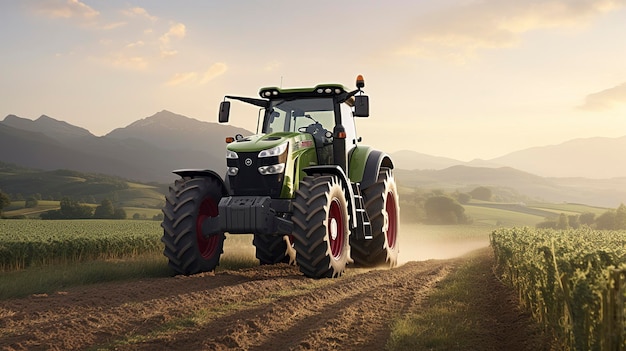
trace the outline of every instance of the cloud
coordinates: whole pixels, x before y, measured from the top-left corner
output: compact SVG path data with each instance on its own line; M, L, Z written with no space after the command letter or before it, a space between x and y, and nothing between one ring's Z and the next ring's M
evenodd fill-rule
M408 37L396 53L402 55L418 57L439 57L443 56L460 59L473 56L477 49L503 48L512 47L519 43L522 34L539 29L580 26L589 23L594 17L624 6L624 0L529 0L525 1L513 0L487 0L471 2L461 7L456 7L418 19L411 29L412 36Z
M617 105L626 104L626 82L617 86L587 95L584 104L578 107L581 109L589 111L604 111L609 110Z
M174 38L181 39L185 37L186 32L186 28L184 24L180 23L176 23L171 25L169 30L168 31L168 32L161 36L159 40L160 40L161 44L165 46L169 45L170 42L172 38Z
M200 84L205 84L217 77L223 74L227 71L228 68L226 64L219 62L214 64L204 73L200 82Z
M206 84L210 81L223 74L227 71L228 68L226 64L221 62L217 62L210 66L204 73L194 72L176 73L165 85L174 86L185 84L191 84L202 85Z
M138 7L133 7L121 11L125 16L133 18L136 17L144 18L154 22L158 20L158 17L149 14L144 8Z
M54 0L50 0L36 4L36 11L42 15L51 18L76 18L86 20L95 19L100 13L87 5L77 0L70 0L64 1Z

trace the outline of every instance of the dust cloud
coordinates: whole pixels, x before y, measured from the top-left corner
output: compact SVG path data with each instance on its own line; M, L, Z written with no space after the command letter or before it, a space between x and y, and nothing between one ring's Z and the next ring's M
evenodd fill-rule
M447 226L403 225L400 230L400 234L398 238L399 246L399 251L398 264L403 264L412 261L422 261L432 259L447 259L461 256L475 250L489 246L489 230L482 231L479 233L466 233L461 226ZM464 232L460 236L459 232Z

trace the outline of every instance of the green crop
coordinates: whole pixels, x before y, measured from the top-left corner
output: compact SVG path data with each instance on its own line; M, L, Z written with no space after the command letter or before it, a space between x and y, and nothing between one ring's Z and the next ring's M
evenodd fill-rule
M587 229L565 230L534 229L525 227L494 230L491 235L491 244L494 250L497 266L505 279L515 287L519 294L520 301L545 328L552 331L570 350L593 350L626 349L626 338L624 312L626 261L626 231L604 231Z
M163 248L160 239L162 232L158 222L152 221L110 220L63 220L53 221L31 220L0 220L0 271L7 271L57 263L70 263L101 259L116 259L133 257L150 253L161 252Z

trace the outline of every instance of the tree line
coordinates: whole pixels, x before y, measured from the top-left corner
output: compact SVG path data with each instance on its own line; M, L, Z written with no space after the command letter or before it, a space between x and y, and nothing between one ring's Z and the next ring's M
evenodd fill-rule
M41 214L40 217L47 220L62 219L126 219L126 211L122 208L115 208L111 200L107 199L102 200L101 204L94 209L93 207L81 204L77 201L73 200L68 197L63 197L60 202L60 210L52 210Z
M577 215L568 215L561 213L558 217L552 218L546 218L546 220L537 224L536 228L565 229L577 229L584 226L600 230L626 230L626 205L622 204L615 209L609 209L596 217L596 213L587 212Z

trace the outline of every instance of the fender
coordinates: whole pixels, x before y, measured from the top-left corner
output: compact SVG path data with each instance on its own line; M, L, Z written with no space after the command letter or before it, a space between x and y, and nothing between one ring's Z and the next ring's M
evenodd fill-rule
M214 171L205 169L180 169L172 171L172 172L184 178L185 177L196 178L200 177L211 178L218 180L221 185L222 189L222 196L229 196L229 188L226 183L221 177L221 176Z
M337 165L322 165L320 166L312 166L304 168L303 170L307 175L311 176L315 174L329 174L337 176L342 183L347 192L347 197L348 209L350 216L351 222L350 229L357 227L356 207L355 203L354 192L350 181L341 167Z
M369 147L359 147L353 149L350 158L350 176L353 182L359 182L362 190L372 185L377 181L379 172L381 167L394 168L393 162L388 154L377 150L374 150Z

